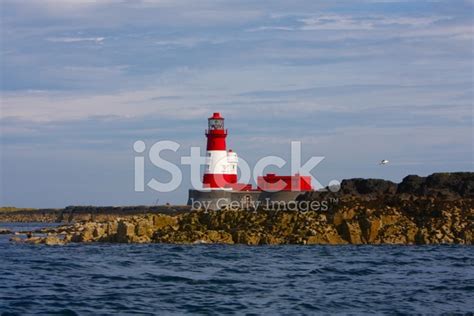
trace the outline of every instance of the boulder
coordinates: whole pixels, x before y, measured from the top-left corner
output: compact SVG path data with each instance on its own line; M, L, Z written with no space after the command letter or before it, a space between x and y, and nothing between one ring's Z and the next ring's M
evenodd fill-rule
M283 244L285 243L283 238L275 236L269 233L267 233L262 235L259 241L259 244L266 245L276 245Z
M206 238L204 238L212 243L216 243L233 244L234 242L231 234L227 232L223 231L220 231L210 230L206 232Z
M24 240L21 237L17 236L12 236L9 240L12 242L19 243L23 243Z
M362 232L359 224L358 221L354 220L345 220L340 226L341 233L342 237L346 240L351 244L362 244Z
M85 226L80 227L78 231L71 239L75 242L91 242L95 240L96 239L94 236L94 232L97 228L92 224L94 223L87 223L83 225Z
M178 219L176 216L172 216L164 215L158 214L160 215L153 215L152 222L153 220L153 227L155 230L162 229L168 227L176 227L178 223Z
M344 209L337 211L336 212L333 216L333 224L337 226L340 225L345 221L352 220L356 215L356 210L353 208L349 209Z
M135 234L138 236L144 236L151 237L153 234L153 222L146 219L141 219L136 223L135 230Z
M237 243L249 245L258 245L260 242L260 237L258 233L249 231L244 231L240 230L235 233L233 237L234 237L233 240Z
M44 238L44 243L47 245L63 245L65 244L64 240L60 239L58 236L50 235Z
M470 172L458 172L454 173L435 173L427 177L422 177L415 175L411 175L404 178L398 187L397 193L402 194L412 194L420 196L435 196L447 199L455 199L460 197L467 198L474 198L474 173Z
M371 217L369 218L365 218L361 220L361 227L363 231L363 235L367 243L376 243L377 238L380 230L383 226L383 222L380 218L376 217Z
M354 179L343 180L341 183L340 193L347 195L383 195L387 194L392 195L397 192L397 184L390 181L379 179L366 179L356 178Z
M126 243L130 242L134 239L135 235L135 225L126 221L122 220L118 222L118 224L116 237L116 241L120 243Z
M28 238L23 240L24 243L31 244L39 244L44 242L44 238L40 237L33 236L33 237Z
M115 235L117 233L118 223L116 220L111 221L107 222L106 227L106 234L110 236Z

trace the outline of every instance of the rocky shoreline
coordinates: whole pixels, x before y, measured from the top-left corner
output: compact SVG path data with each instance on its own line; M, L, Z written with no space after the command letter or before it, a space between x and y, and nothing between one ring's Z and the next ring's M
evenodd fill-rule
M300 197L300 201L326 201L328 207L317 211L264 209L248 210L225 210L215 211L191 210L187 207L175 207L167 206L151 208L144 207L108 208L107 212L98 208L83 209L79 207L40 213L36 211L0 213L0 221L25 221L39 218L45 221L69 222L61 226L32 232L17 233L11 240L20 243L42 243L50 245L78 242L154 243L176 243L183 244L212 243L258 245L293 244L462 244L473 244L474 220L474 173L438 173L428 177L408 176L399 185L389 181L373 179L352 179L342 181L340 192L310 192Z

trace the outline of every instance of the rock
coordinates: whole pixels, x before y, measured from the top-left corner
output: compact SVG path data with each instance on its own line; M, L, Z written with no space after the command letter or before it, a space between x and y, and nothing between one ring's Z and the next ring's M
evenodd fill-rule
M271 234L267 234L269 233L262 235L259 241L259 244L266 245L275 245L284 244L284 239L280 237L277 237Z
M104 226L100 224L95 227L93 232L92 235L95 239L98 238L103 238L106 234L106 227L104 227Z
M336 245L343 244L347 244L348 242L343 239L337 232L335 229L329 229L329 230L324 236L324 240L327 240L327 244Z
M177 225L178 219L179 218L175 217L159 214L161 215L154 215L152 221L153 219L153 225L154 229L161 229L170 226L170 227L174 227Z
M422 188L426 180L426 178L415 175L408 175L410 176L406 176L398 186L397 191L397 193L402 194L402 193L413 194L423 194L423 192Z
M143 219L138 221L135 227L135 234L138 236L144 236L151 237L153 234L153 222L151 222L146 219Z
M440 196L445 198L454 199L461 197L466 198L474 198L474 173L470 172L457 172L455 173L435 173L427 177L420 177L415 175L411 175L404 178L398 187L397 193L405 193L426 196Z
M129 242L133 240L135 235L135 227L136 226L131 223L121 220L118 224L116 239L118 241L116 242L125 243Z
M224 231L220 231L210 230L206 232L207 237L206 240L208 240L213 243L233 244L234 242L231 234Z
M415 237L416 244L429 244L430 242L429 236L428 232L426 228L425 228L418 230L418 231Z
M311 236L307 237L305 245L306 244L310 245L313 244L327 244L327 242L323 237L322 235L313 235L315 236Z
M11 230L3 228L0 228L0 235L3 234L12 234L13 232Z
M358 222L354 220L349 220L351 221L344 221L341 225L341 229L342 237L350 243L353 244L361 244L363 243L361 237L362 234L360 226Z
M341 210L336 212L333 217L333 224L337 226L341 225L344 221L352 220L355 217L356 213L355 209L344 209L346 210Z
M260 241L260 237L257 232L237 231L234 237L234 242L249 245L258 245Z
M77 232L73 235L72 240L72 241L77 242L91 242L95 240L94 233L96 230L96 228L93 223L87 223L83 225L85 226L79 226L79 228Z
M356 178L354 179L342 180L341 185L340 193L348 195L382 195L387 194L394 195L397 191L397 184L390 181L378 179L366 179Z
M115 235L117 233L118 223L115 219L114 221L107 222L106 227L106 234L109 236Z
M375 217L373 218L364 218L362 221L363 224L361 225L364 233L364 237L368 244L369 243L376 243L377 238L380 230L383 226L383 221L379 218Z
M50 235L52 236L49 236L45 237L43 242L47 245L64 245L65 242L61 239L56 236Z
M69 242L113 242L136 243L160 242L173 243L221 243L228 244L237 243L249 245L274 244L373 244L414 244L451 243L472 244L473 232L474 202L468 199L458 200L445 200L432 197L412 196L408 199L389 197L368 198L354 196L349 199L342 199L332 212L326 213L311 211L302 212L292 211L266 211L250 212L243 210L232 210L206 212L200 211L185 213L175 216L160 215L152 214L114 219L104 222L84 222L71 225L40 230L36 232L50 234L49 240L37 237L27 238L24 243L39 243L58 244ZM59 239L58 234L65 234L64 239ZM24 242L20 239L12 241Z
M23 242L29 244L37 244L44 243L44 238L40 237L29 237L31 238L24 239Z
M18 236L14 236L10 238L11 243L12 242L19 243L23 243L24 240L20 237Z
M384 225L392 225L400 221L400 215L398 214L388 214L386 215L384 214L380 216L381 226Z
M471 197L473 173L463 173L443 174L439 173L428 177L408 176L397 186L392 182L373 179L346 179L340 192L306 192L297 198L320 202L332 199L328 210L308 211L273 211L261 209L257 211L235 210L179 212L171 215L152 213L146 213L147 207L117 208L76 207L65 210L64 219L74 213L75 223L58 227L42 229L34 232L56 236L64 235L64 242L113 242L136 243L156 242L171 243L223 243L228 244L237 243L249 245L276 244L381 244L422 244L451 243L471 245L473 241L474 221L474 198ZM19 238L11 241L30 243L47 243L43 236L24 239ZM120 216L101 214L101 211L116 212L120 209ZM57 243L53 236L48 243ZM93 213L95 221L88 221ZM0 211L0 220L4 218Z

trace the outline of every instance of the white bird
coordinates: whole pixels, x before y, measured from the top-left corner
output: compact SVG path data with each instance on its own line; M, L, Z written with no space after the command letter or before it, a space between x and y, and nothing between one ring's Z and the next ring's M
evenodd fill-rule
M389 162L389 161L384 159L385 160L383 160L378 164L383 165L390 163Z

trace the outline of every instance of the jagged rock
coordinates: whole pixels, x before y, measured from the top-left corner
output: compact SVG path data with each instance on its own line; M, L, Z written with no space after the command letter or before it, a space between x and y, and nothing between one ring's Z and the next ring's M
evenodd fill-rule
M63 240L56 236L51 235L44 238L44 243L47 245L64 245L65 242Z
M125 243L129 242L133 240L135 236L135 225L131 223L121 220L118 224L116 238L117 242Z
M87 223L79 227L78 230L71 238L72 241L77 242L90 242L94 241L94 233L96 229L95 223Z
M305 244L311 245L312 244L345 244L348 242L344 240L341 237L334 228L330 227L323 233L310 236L308 236L305 241Z
M178 221L177 217L175 217L164 215L153 215L153 225L154 229L161 229L167 227L176 227Z
M398 214L386 214L388 215L383 214L380 216L381 224L385 226L388 225L392 225L400 221L400 215Z
M470 172L458 172L456 173L435 173L427 177L423 177L412 175L405 177L398 186L397 193L403 194L402 193L426 196L430 195L433 196L439 196L445 198L453 199L461 197L466 198L474 198L474 173Z
M106 223L86 222L41 232L65 233L64 242L116 242L137 243L154 242L177 243L223 243L227 244L238 243L250 245L267 244L352 244L371 243L411 244L454 243L472 244L472 232L473 202L465 201L432 202L432 198L419 198L407 201L393 198L387 205L380 204L380 199L353 199L343 200L337 210L332 214L310 211L306 212L278 211L260 211L256 212L223 210L207 212L199 211L181 214L175 217L150 215L136 216L115 220Z
M423 193L421 189L423 185L425 182L426 178L415 175L408 175L410 176L406 176L398 186L397 191L397 193L418 194Z
M115 219L114 221L108 222L106 225L106 234L110 236L115 235L117 233L118 223Z
M94 238L102 238L106 233L106 227L103 226L105 225L98 224L100 225L96 226L92 234Z
M357 178L353 179L343 180L341 183L340 193L348 195L367 195L371 194L374 195L395 194L397 191L397 184L390 181L378 179L366 179Z
M17 236L12 236L9 240L12 242L18 243L22 243L23 241L23 239L21 237Z
M367 243L376 243L377 238L380 230L383 226L383 223L381 219L377 217L371 217L367 218L363 218L361 227L363 230L363 235Z
M241 231L237 231L234 236L235 243L239 243L249 245L258 245L260 241L260 237L258 233L254 232Z
M341 225L340 224L341 228L342 237L350 243L353 244L362 244L362 232L359 224L358 221L354 220L345 220Z
M153 224L153 223L146 219L143 219L138 221L135 227L135 234L140 237L141 236L145 236L150 237L153 233L153 228L152 230Z
M349 221L353 219L355 217L356 213L355 209L345 209L347 210L343 210L336 212L333 216L333 224L337 226L341 225L344 221Z
M394 184L372 180L363 181L358 179L344 183L343 193L309 192L298 197L322 201L331 197L338 197L327 211L271 211L260 209L255 212L243 210L202 211L184 212L172 216L163 214L144 214L147 208L130 208L131 215L121 211L120 217L100 213L98 208L89 208L83 221L77 221L79 217L75 214L75 223L63 226L38 230L33 233L49 234L65 236L63 242L112 242L137 243L154 242L177 243L238 243L251 245L266 244L357 244L364 243L375 244L382 243L405 244L437 244L441 243L472 244L474 227L474 199L468 197L471 191L471 174L435 174L426 178L409 176L399 185L397 193L393 193ZM45 243L44 237L34 237L26 239L11 239L15 242L36 243ZM87 221L91 212L95 212L95 221ZM77 208L66 210L75 213ZM116 212L116 208L105 209ZM141 215L137 215L136 211L140 209ZM374 188L380 184L382 188Z
M36 237L34 236L23 240L24 243L33 244L39 244L44 242L44 239L41 237Z
M233 244L234 242L231 234L224 231L220 231L210 230L206 232L207 238L210 242L214 243L218 243Z
M283 244L284 242L284 241L281 237L277 237L271 234L269 234L267 233L262 236L259 241L260 244L269 245L276 245Z

